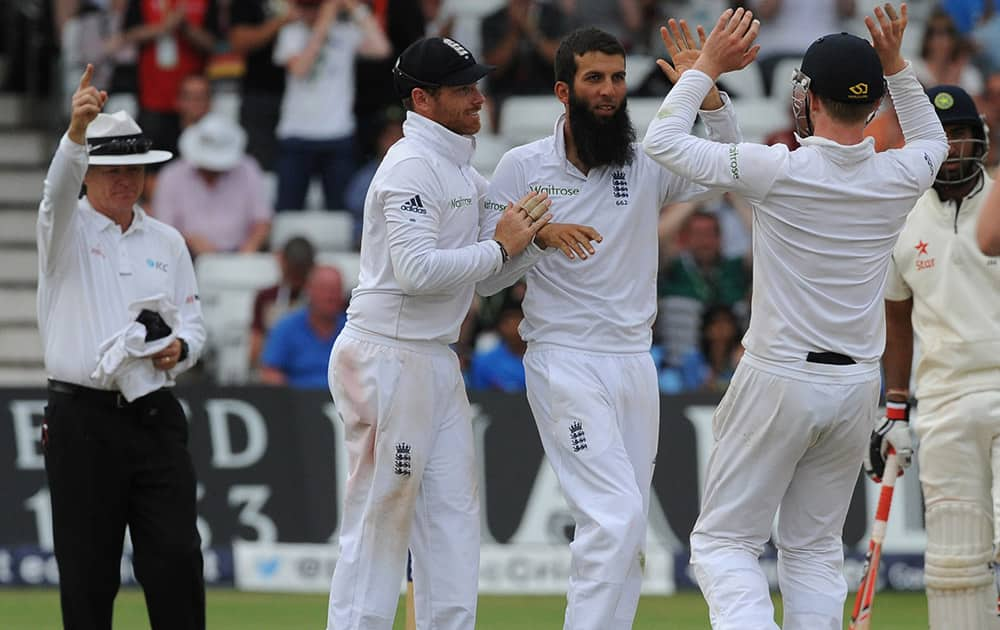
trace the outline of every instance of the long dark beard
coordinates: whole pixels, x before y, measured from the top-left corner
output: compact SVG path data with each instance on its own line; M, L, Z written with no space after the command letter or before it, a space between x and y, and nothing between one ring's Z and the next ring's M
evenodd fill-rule
M569 120L571 132L578 156L582 162L591 168L609 165L620 167L631 164L634 158L633 144L636 140L636 132L630 120L627 110L627 100L623 99L620 108L610 117L599 117L592 112L589 105L575 96L571 90L569 102Z

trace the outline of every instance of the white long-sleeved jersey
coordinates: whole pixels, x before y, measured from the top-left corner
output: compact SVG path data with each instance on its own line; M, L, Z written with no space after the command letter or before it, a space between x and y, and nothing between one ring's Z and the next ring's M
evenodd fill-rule
M412 341L433 341L449 344L458 340L460 326L469 308L475 283L502 269L502 255L499 245L491 239L495 222L486 230L481 216L486 180L469 164L475 148L474 138L456 134L438 123L409 111L404 126L404 138L391 147L375 174L365 202L359 283L352 293L347 326L394 339Z
M994 182L984 175L984 187L963 199L960 208L954 201L942 202L934 189L925 192L909 215L893 251L885 294L885 299L898 301L913 298L912 321L915 335L920 341L921 350L916 369L917 395L921 398L976 391L1000 389L1000 257L987 257L978 248L975 232L983 201Z
M146 215L140 207L135 206L131 225L124 233L112 220L96 211L87 200L77 198L88 166L87 149L63 136L46 176L37 224L39 275L37 302L39 327L44 347L44 361L47 374L52 378L89 387L102 388L91 376L98 364L100 345L132 322L129 307L135 301L160 294L167 296L179 310L181 324L177 334L187 342L190 355L171 372L176 374L194 365L201 353L205 340L205 332L192 261L183 238L177 230Z
M603 235L603 242L596 245L596 254L585 260L569 260L560 253L543 257L526 271L527 290L523 304L524 318L519 330L528 344L549 343L582 350L609 353L636 353L650 350L651 326L656 314L656 277L658 261L657 227L659 211L664 204L717 194L671 173L647 157L636 143L632 163L621 167L597 167L584 176L566 157L564 130L565 115L557 120L553 135L509 151L501 159L495 171L485 203L493 225L506 203L517 199L528 189L547 192L552 201L553 222L590 225ZM719 110L701 112L710 137L735 142L742 138L728 96L723 96L725 106ZM479 293L489 294L510 283L526 270L519 260L477 287Z
M945 131L910 66L886 79L906 141L906 147L876 154L872 138L848 147L821 137L800 138L801 148L791 152L784 145L726 144L715 143L689 135L698 104L713 84L709 76L694 70L686 72L665 100L644 141L646 152L666 167L701 184L742 194L753 206L753 288L751 322L743 343L749 354L777 362L802 362L809 351L831 351L845 354L864 364L878 361L885 344L883 293L890 254L907 215L917 198L929 188L948 151Z

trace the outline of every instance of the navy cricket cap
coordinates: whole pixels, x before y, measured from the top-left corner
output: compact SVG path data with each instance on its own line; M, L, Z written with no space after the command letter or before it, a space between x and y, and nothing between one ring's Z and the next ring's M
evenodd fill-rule
M809 46L802 61L801 72L810 78L809 88L820 96L842 103L874 103L883 96L885 89L882 64L875 50L867 40L847 33L840 33L822 36Z
M970 95L960 87L952 85L940 85L929 89L926 92L942 124L960 123L973 125L978 127L983 123L974 102Z
M407 98L414 87L433 87L468 85L476 82L493 70L494 66L477 63L470 51L465 46L450 38L430 37L421 39L408 46L398 58L393 71L394 83L400 98Z

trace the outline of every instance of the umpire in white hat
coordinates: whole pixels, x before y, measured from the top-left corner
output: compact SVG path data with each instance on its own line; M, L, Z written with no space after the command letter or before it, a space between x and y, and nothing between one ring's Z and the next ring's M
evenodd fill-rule
M187 443L188 432L185 414L168 386L199 357L205 336L192 263L183 239L176 230L146 215L136 203L143 188L144 165L170 160L170 152L152 150L138 125L126 113L100 114L108 95L90 85L94 67L88 66L73 97L70 123L47 172L37 225L39 266L38 315L49 385L42 439L51 500L55 551L59 572L64 629L110 630L114 599L120 586L120 562L126 525L131 531L134 573L144 589L152 630L204 629L205 623L203 563L196 523L196 481ZM135 337L138 302L162 304L162 311L142 313L140 334ZM116 351L115 369L103 372Z

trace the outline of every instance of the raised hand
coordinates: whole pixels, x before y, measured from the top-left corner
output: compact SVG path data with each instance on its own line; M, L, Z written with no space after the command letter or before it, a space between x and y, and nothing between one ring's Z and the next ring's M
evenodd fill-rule
M536 243L543 248L555 247L561 250L566 257L570 259L576 258L585 259L595 254L595 250L590 241L600 243L603 239L602 235L595 229L589 226L574 224L550 223L540 230L535 238Z
M107 93L91 85L91 81L94 73L94 68L92 64L88 64L81 78L77 89L72 98L71 118L67 134L72 141L81 145L86 145L86 131L88 126L97 116L101 111L108 98Z
M668 20L667 26L660 27L660 33L667 53L673 65L662 59L658 59L656 63L672 83L676 83L682 73L692 67L699 57L701 49L707 39L704 29L701 25L697 25L698 41L695 41L685 20L677 20L672 18Z
M715 80L723 73L744 68L756 58L761 46L753 44L760 29L760 21L753 19L753 13L742 8L724 10L702 47L701 53L693 67L705 73Z
M883 7L876 6L874 10L875 19L867 15L864 20L872 39L872 44L876 51L882 64L884 75L893 75L905 68L905 62L900 52L903 36L907 23L908 10L906 3L901 3L899 14L892 4L887 2Z
M668 26L661 27L660 32L666 49L671 58L673 65L662 59L657 60L658 65L670 81L675 84L683 72L692 67L699 57L707 38L704 29L701 25L697 25L698 39L696 43L685 20L676 20L672 18L668 22ZM725 105L717 89L714 85L712 90L708 93L702 103L701 108L705 110L716 110L721 108Z

